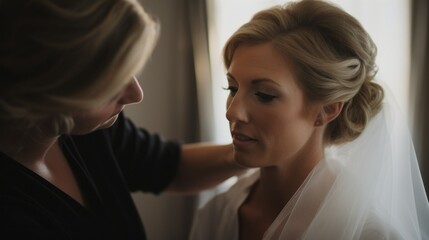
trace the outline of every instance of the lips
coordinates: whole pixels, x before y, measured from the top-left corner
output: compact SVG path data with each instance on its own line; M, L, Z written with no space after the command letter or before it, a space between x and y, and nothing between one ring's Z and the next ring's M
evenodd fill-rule
M233 137L241 141L248 141L253 140L253 139L245 135L241 134L234 134Z
M237 131L232 131L231 133L233 140L240 141L256 141L256 139L251 137L252 136L249 136L245 134L241 133Z

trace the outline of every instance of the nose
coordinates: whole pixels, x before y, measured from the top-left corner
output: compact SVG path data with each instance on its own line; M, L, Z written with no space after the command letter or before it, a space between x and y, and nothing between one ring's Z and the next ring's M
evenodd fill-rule
M248 112L247 112L245 103L239 97L237 93L234 97L230 96L227 101L227 106L226 117L230 123L248 123L249 121L249 117Z
M134 78L130 81L126 87L120 100L119 101L120 104L126 105L138 103L142 101L144 96L143 90L142 89L136 77L132 77Z

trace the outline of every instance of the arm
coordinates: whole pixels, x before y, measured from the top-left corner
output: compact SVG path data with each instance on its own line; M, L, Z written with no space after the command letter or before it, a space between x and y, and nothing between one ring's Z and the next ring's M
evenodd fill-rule
M233 149L232 144L226 145L219 145L198 143L194 144L179 144L174 142L164 141L158 134L151 134L147 131L141 128L137 128L132 122L120 114L117 121L111 128L98 131L102 138L105 139L115 155L116 161L128 186L131 191L138 191L151 192L157 194L166 191L184 193L192 193L215 186L230 177L245 171L235 163L233 160ZM94 142L91 138L86 141L80 140L81 148L85 148L89 147L93 149ZM99 152L96 153L99 159Z
M245 168L241 167L233 161L233 148L231 144L225 145L218 145L198 143L199 144L187 144L182 146L181 158L180 161L177 174L167 189L168 192L192 193L213 187L232 176L240 174L244 172Z

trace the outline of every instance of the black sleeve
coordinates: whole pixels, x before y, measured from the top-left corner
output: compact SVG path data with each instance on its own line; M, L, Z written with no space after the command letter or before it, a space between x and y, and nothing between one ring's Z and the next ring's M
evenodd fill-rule
M157 134L151 134L147 131L141 128L137 128L133 123L121 113L118 120L112 127L107 130L111 138L112 148L115 155L118 160L118 163L126 179L131 190L140 190L158 193L163 190L169 185L176 173L180 156L180 146L177 142L165 141Z
M99 130L84 136L73 136L74 141L78 148L80 153L92 170L94 172L102 170L93 169L100 165L104 172L109 172L107 177L113 179L112 172L112 168L119 170L130 191L135 191L140 190L157 194L164 190L171 182L176 173L180 157L180 144L175 142L163 140L158 134L152 134L145 130L137 127L121 113L113 126L107 129ZM93 161L100 162L96 164L88 161ZM113 167L108 167L109 164L113 164Z

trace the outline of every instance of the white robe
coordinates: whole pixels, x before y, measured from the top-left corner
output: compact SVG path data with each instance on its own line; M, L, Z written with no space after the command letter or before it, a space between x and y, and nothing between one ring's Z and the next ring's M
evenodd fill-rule
M247 197L251 186L259 177L259 173L256 172L249 176L243 176L239 178L235 185L234 185L227 191L216 196L198 211L194 219L193 227L191 233L191 240L200 240L204 239L209 240L223 239L228 240L233 240L238 239L238 209Z

